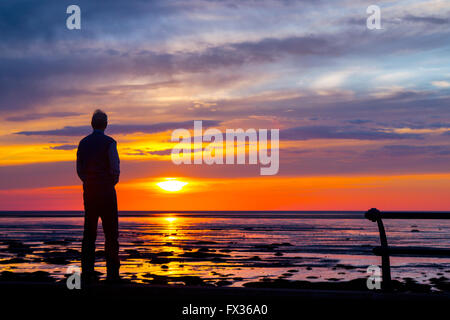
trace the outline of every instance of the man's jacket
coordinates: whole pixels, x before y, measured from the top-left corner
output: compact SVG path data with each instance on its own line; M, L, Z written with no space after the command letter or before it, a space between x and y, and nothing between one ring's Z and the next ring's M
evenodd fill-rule
M79 144L77 154L77 173L85 186L94 185L114 185L118 182L120 173L120 162L117 150L116 140L104 134L102 130L94 130L93 133L82 139Z

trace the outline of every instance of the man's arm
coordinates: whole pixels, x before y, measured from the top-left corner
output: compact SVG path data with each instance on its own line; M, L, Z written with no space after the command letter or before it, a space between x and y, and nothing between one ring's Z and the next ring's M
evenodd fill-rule
M115 184L117 184L119 180L120 170L120 161L117 149L117 145L115 141L110 145L109 150L110 171L113 177L114 183Z
M84 182L84 178L83 167L81 155L80 149L80 145L79 144L77 151L77 156L76 167L77 173L79 178Z

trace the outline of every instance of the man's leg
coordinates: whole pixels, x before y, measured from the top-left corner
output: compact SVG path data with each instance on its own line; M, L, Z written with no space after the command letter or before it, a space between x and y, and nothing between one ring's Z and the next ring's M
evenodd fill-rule
M102 224L104 232L105 238L105 252L107 268L107 279L114 280L119 278L119 270L120 266L119 253L119 245L118 238L119 234L118 227L118 217L117 202L116 193L114 189L108 194L104 208L106 210L102 210Z
M81 260L82 270L82 274L87 278L88 278L94 275L95 255L95 244L97 232L98 218L99 217L95 199L89 196L85 190L83 195L84 201L85 211L84 230L82 244L82 256Z

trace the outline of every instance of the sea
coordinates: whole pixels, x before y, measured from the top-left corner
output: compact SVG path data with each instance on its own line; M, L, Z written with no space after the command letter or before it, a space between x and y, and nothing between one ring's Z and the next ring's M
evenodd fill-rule
M176 212L143 212L121 211L119 215L121 274L125 279L140 283L162 283L173 284L186 283L186 278L193 283L221 286L241 286L250 282L266 281L270 279L283 279L287 281L340 282L369 277L368 268L372 266L381 267L381 259L373 254L372 248L380 244L378 228L376 224L364 218L364 212L323 211L319 212L281 211L250 212L246 211ZM2 211L0 215L0 272L29 273L41 270L56 279L65 279L70 269L80 267L81 243L83 232L83 212L71 211L24 211L20 212ZM404 246L450 248L450 220L384 220L389 245L397 247ZM393 256L391 260L392 279L403 281L410 279L423 284L433 283L432 279L450 279L450 257ZM101 277L105 277L106 269L104 255L104 235L99 221L96 269Z

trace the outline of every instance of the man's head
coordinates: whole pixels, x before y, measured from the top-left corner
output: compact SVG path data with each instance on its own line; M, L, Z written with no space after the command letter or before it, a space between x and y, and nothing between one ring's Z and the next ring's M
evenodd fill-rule
M107 126L107 115L102 110L98 109L93 113L91 124L93 129L104 130Z

